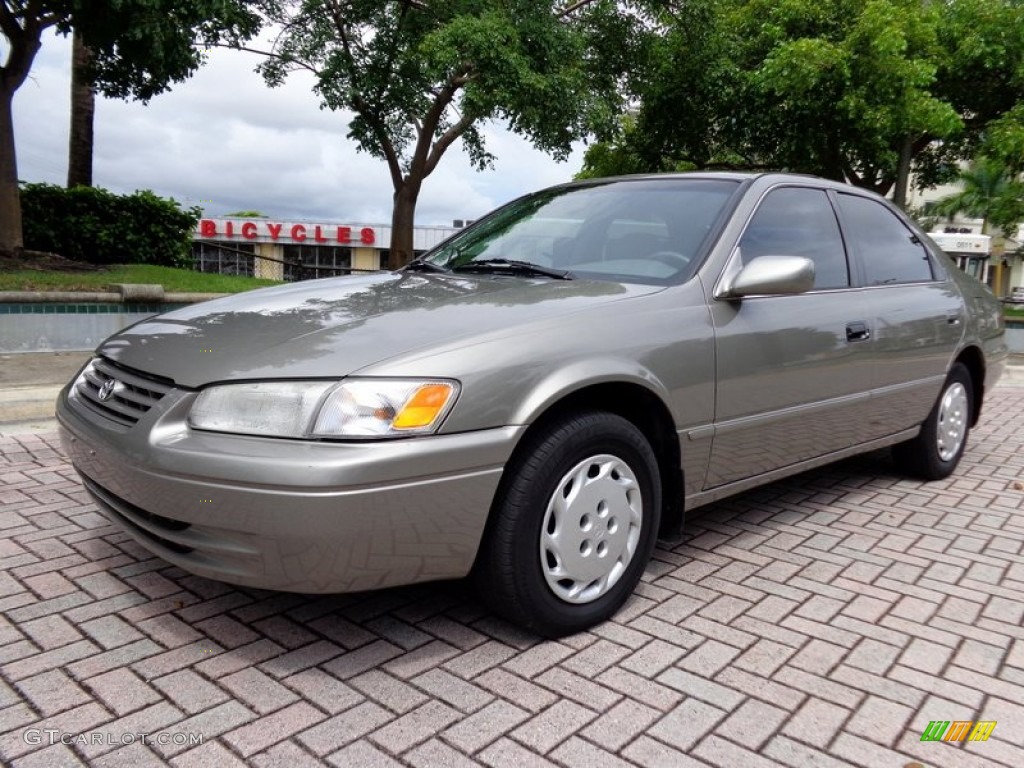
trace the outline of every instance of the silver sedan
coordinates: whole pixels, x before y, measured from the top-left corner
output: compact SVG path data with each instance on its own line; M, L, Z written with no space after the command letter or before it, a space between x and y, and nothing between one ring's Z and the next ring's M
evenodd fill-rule
M1007 354L1000 306L986 287L959 271L912 221L879 197L839 183L793 175L679 174L602 180L561 186L516 199L400 271L300 283L248 293L163 314L110 337L59 397L57 410L65 449L100 509L151 551L190 572L236 584L308 593L353 591L473 575L496 611L534 631L553 636L579 631L614 614L634 589L659 535L679 535L685 513L730 494L857 453L890 446L897 466L915 476L935 480L953 472Z

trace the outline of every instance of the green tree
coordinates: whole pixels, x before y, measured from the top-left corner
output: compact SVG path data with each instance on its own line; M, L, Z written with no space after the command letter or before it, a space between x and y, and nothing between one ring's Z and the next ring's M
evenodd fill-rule
M936 202L933 209L935 213L951 218L959 213L982 220L982 234L988 234L991 226L1000 230L1004 236L1013 237L1019 224L1024 220L1024 183L1001 159L983 156L974 161L967 169L961 171L958 178L961 187L959 191Z
M483 125L497 118L559 160L568 156L572 142L614 115L618 101L616 68L628 46L632 18L621 12L614 0L587 0L565 3L537 0L394 0L269 0L264 3L265 17L282 30L271 51L254 51L267 56L259 68L270 86L278 85L295 69L309 70L315 77L314 90L324 108L352 113L347 135L358 148L386 162L394 191L389 267L398 267L411 259L415 208L423 184L452 145L459 140L477 169L489 167L494 159L485 146Z
M915 157L915 173L919 186L924 188L955 179L962 161L982 155L993 157L1000 156L1011 166L1019 170L1024 158L1024 3L1020 0L949 0L934 5L939 17L937 31L940 47L934 92L949 103L961 118L964 129L940 142L927 143Z
M853 0L819 3L797 0L779 5L763 0L739 3L731 14L736 24L735 43L741 51L740 94L750 94L744 104L758 104L759 110L742 109L739 120L745 145L794 170L812 172L886 193L902 179L904 185L917 142L921 145L956 134L962 124L953 107L933 93L940 52L937 35L938 16L932 4L911 0ZM759 123L757 111L766 110L767 120Z
M588 178L633 173L695 169L723 162L729 154L722 137L735 84L730 79L731 72L724 26L725 19L716 0L690 0L684 3L652 3L643 8L639 23L633 30L622 85L627 100L635 105L631 112L615 123L603 140L592 144L585 154L583 168L576 178Z
M957 160L985 152L1024 159L1024 3L1018 0L948 0L940 4L910 0L698 0L679 11L665 11L649 33L655 38L640 65L647 75L633 74L630 94L640 105L634 126L624 126L615 140L589 154L585 173L639 164L639 170L662 170L688 162L699 168L786 169L844 180L885 194L892 191L897 202L903 204L912 169L921 185L930 186L956 175Z
M1017 174L1024 173L1024 100L986 125L985 136L982 146L982 152L987 156L1000 159L1010 171Z
M4 0L0 5L0 30L6 42L6 56L0 68L0 257L19 254L23 243L12 107L14 95L29 75L44 32L51 28L67 36L74 28L92 54L87 66L88 78L98 91L115 98L133 98L145 101L190 76L201 63L202 53L193 43L211 45L221 40L236 41L250 38L259 28L260 18L248 8L245 0L36 0Z
M579 180L640 173L650 170L644 158L640 157L634 147L637 142L635 134L635 121L630 120L630 125L622 126L618 138L611 138L606 141L593 143L585 151L582 168L574 177Z

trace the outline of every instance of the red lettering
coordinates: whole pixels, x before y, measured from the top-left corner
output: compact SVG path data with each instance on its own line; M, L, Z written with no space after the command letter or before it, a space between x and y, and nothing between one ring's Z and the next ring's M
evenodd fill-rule
M230 238L234 236L233 226L233 222L227 221L225 224L225 233L226 237Z
M343 226L339 226L337 229L337 242L351 242L352 239L351 234L351 227Z
M375 231L371 228L365 227L360 230L360 239L363 244L373 244L375 241Z
M277 240L280 234L282 228L282 224L273 224L269 223L266 225L272 240Z
M324 243L328 242L327 238L323 237L321 231L321 226L316 224L314 232L314 241L320 243Z
M297 242L302 242L306 240L305 227L300 224L294 224L291 229L291 239Z
M214 237L217 233L216 223L214 221L207 219L202 219L200 222L200 233L201 237Z
M247 239L255 239L257 236L257 229L255 223L251 222L245 222L241 228L241 236Z

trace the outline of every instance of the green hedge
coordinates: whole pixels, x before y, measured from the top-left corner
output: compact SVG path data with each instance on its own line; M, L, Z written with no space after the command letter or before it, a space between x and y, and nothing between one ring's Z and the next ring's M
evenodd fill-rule
M200 208L182 209L176 201L159 197L147 189L128 195L117 195L101 188L79 186L71 189L44 183L23 183L21 187L24 244L27 249L57 253L69 259L96 264L124 264L141 263L168 266L190 266L191 237L201 214Z

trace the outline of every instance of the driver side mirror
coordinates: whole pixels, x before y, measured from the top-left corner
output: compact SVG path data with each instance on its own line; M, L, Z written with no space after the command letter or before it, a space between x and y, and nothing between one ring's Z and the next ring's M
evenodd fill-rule
M786 295L802 293L811 289L814 285L815 273L814 263L809 258L790 256L770 256L757 257L741 268L739 272L721 288L718 294L719 298L740 298L753 295Z

